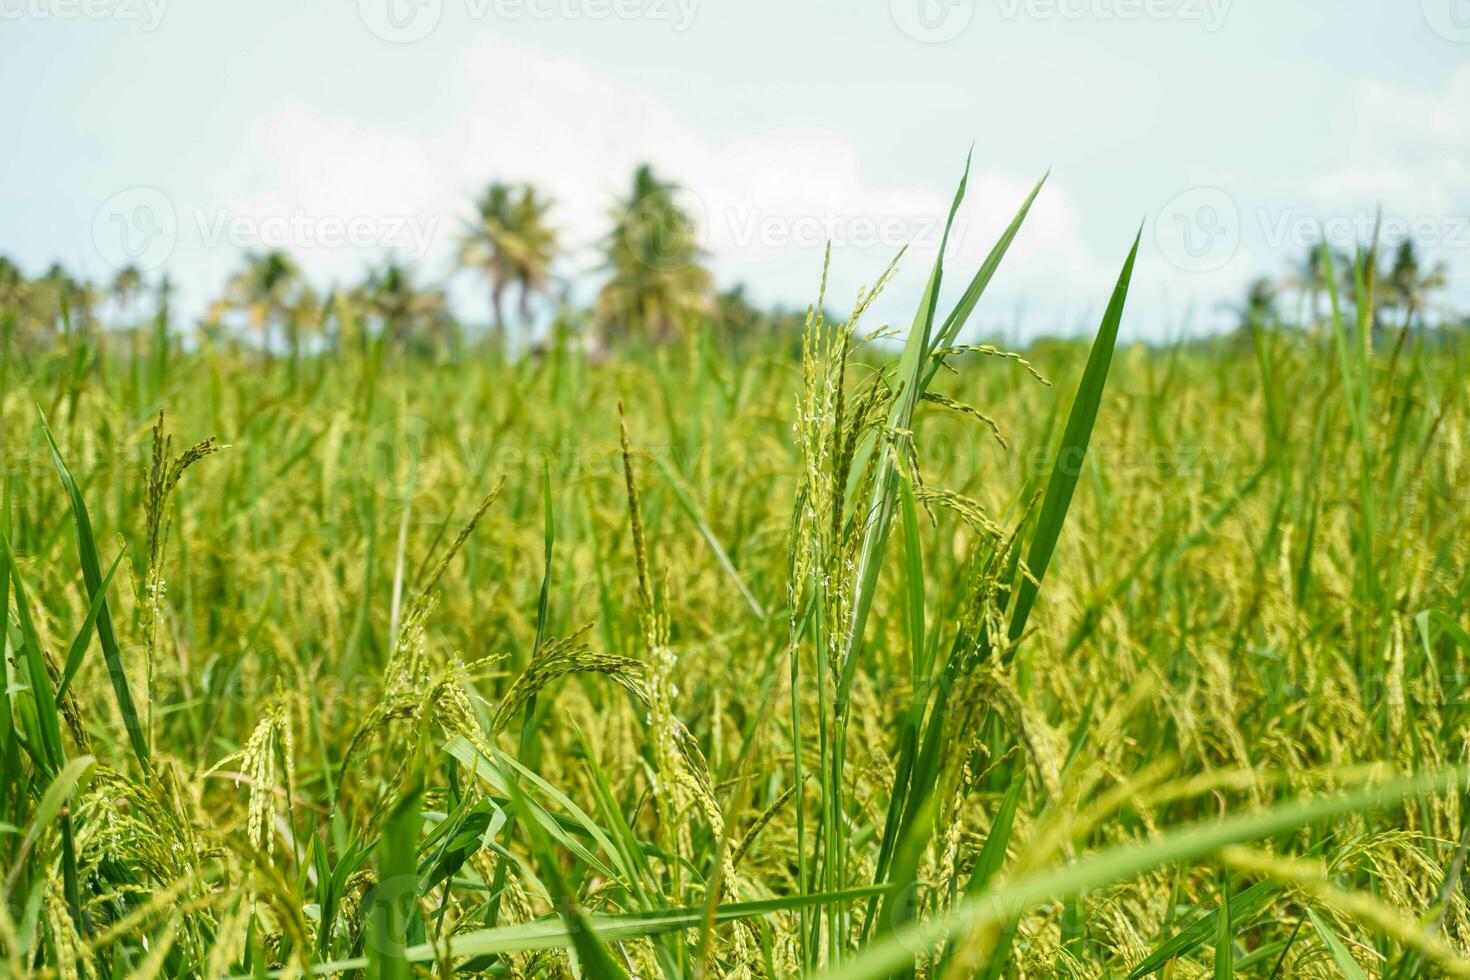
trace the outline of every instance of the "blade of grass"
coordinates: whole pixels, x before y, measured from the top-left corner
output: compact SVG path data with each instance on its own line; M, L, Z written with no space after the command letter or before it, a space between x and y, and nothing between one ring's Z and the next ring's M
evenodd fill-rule
M1181 827L1141 843L1115 846L1064 867L1034 873L995 886L959 904L948 917L911 922L861 951L856 957L821 975L836 980L877 980L910 964L919 950L929 949L953 936L1007 923L1037 904L1064 900L1077 894L1135 876L1151 869L1217 852L1228 845L1268 836L1306 824L1384 807L1422 795L1460 788L1470 768L1455 767L1354 790L1342 796L1289 803L1264 810Z
M1203 916L1186 928L1180 931L1158 947L1130 971L1127 980L1138 980L1159 971L1172 960L1184 957L1207 942L1217 933L1220 910L1216 909ZM1258 883L1231 898L1232 918L1239 922L1247 921L1268 904L1281 890L1277 883L1267 880Z
M1012 641L1021 634L1040 580L1060 532L1080 470L1080 459L1085 450L1099 406L1141 236L1140 229L1121 271L1077 392L1033 540L1028 567L1032 574L1024 578L1018 608L1010 621ZM899 826L891 830L895 857L892 868L878 867L878 875L892 884L910 888L922 854L932 835L933 794L942 755L948 697L952 684L942 681L938 686L918 761L913 769ZM911 910L898 904L894 892L886 900L878 924L880 934L906 922ZM953 652L946 671L958 663ZM1076 464L1069 466L1066 461L1076 455ZM901 863L896 856L902 851L905 858Z
M1012 775L1011 782L992 820L991 828L972 868L965 890L966 897L981 894L999 872L1005 860L1021 793L1025 784L1025 769L1017 765ZM1014 935L1013 928L1002 932L992 956L992 963L1003 963L1009 954L1009 947ZM943 976L953 951L952 943L946 950L936 975Z
M456 958L543 950L575 948L573 932L564 919L553 917L492 928L460 933L450 937L440 947L424 944L406 948L405 957L410 963L431 962L447 949L450 956ZM604 941L617 942L676 933L698 927L706 911L701 905L612 915L589 913L584 915L585 920ZM870 886L861 886L835 894L821 893L718 905L714 917L720 923L759 918L820 904L865 898L880 890ZM359 957L314 964L312 972L317 975L363 969L368 960ZM272 971L271 976L283 976L287 971Z
M1049 170L1034 185L1003 234L996 242L928 348L927 352L932 359L940 349L953 343L979 302L1050 174ZM936 358L929 364L924 381L925 388L940 367Z
M377 846L378 880L370 913L368 948L366 967L370 980L408 980L413 974L405 954L406 941L413 917L417 915L418 882L416 857L421 819L419 804L421 791L416 784L396 802L385 823L383 832Z
M118 705L134 755L144 772L151 770L148 740L130 690L108 603L104 594L96 620L96 628ZM50 449L53 462L68 497L75 528L78 555L90 601L95 601L104 590L99 553L85 502L46 419L42 413L41 426Z
M583 971L596 980L626 980L627 974L615 961L569 887L562 870L559 856L555 851L542 825L527 812L528 803L515 778L502 770L502 776L509 793L512 807L521 813L521 823L530 838L530 850L536 857L558 913L571 940L571 946Z
M58 818L67 802L79 791L85 789L97 764L92 756L84 755L72 760L52 779L35 810L30 824L20 844L16 858L7 876L5 885L7 894L11 893L23 869L27 867L27 858L33 846L48 827Z
M1122 316L1141 237L1141 228L1125 261L1105 313L1079 385L1046 490L1026 561L1028 573L1018 589L1007 638L1014 644L1024 631L1039 588L1058 540L1081 470L1099 408Z
M767 619L766 610L753 594L704 516L703 512L680 477L674 473L661 456L654 454L654 460L685 512L694 523L724 571L738 590L757 619L764 623Z
M41 753L41 767L46 775L60 772L66 762L61 736L61 722L57 699L53 691L41 644L31 613L23 580L7 538L0 534L0 546L4 551L14 589L14 598L21 643L19 666L24 669L33 707L32 718L35 728L31 751Z
M107 592L113 577L126 553L121 551L108 570L101 587L91 601L87 615L69 650L56 696L58 701L63 698L76 672L80 667L87 648L90 643L96 621L106 599Z
M1232 916L1229 888L1228 872L1222 869L1220 876L1220 904L1216 914L1217 926L1215 941L1214 974L1216 980L1226 980L1234 974Z
M1329 925L1313 909L1308 909L1307 914L1314 928L1327 947L1336 966L1345 980L1367 980L1367 975Z

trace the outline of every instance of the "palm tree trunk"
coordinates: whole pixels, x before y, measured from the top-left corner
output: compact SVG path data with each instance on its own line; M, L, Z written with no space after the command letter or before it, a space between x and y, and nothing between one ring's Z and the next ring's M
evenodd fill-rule
M518 306L520 336L523 342L528 341L531 328L530 301L531 295L529 287L523 282L520 287Z
M504 286L497 281L491 290L492 322L493 335L496 343L503 349L506 342L506 329L503 312L503 296Z
M294 312L287 321L290 352L290 367L289 378L292 389L296 386L300 363L300 353L301 343L299 323Z
M1389 378L1393 377L1401 353L1406 343L1413 316L1413 307L1411 302L1407 308L1405 317L1398 334L1392 353L1387 374Z

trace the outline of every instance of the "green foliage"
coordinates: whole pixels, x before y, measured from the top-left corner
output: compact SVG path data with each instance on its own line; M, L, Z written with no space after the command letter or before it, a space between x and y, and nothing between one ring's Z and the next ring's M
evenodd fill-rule
M646 165L636 170L628 196L617 204L612 213L612 230L603 246L609 278L599 292L595 306L603 338L615 342L636 341L645 343L670 339L712 311L713 281L705 267L699 218L679 200L677 185L660 178Z
M1455 336L1375 343L1376 255L1351 256L1351 303L1339 288L1336 258L1319 257L1329 331L1278 331L1258 304L1247 337L1155 348L1120 343L1136 241L1095 336L1007 353L965 333L1025 218L1039 183L949 311L940 304L955 273L937 262L899 348L878 317L887 271L842 319L817 299L792 366L786 337L723 345L690 300L640 300L644 331L680 331L688 343L597 358L561 331L540 357L474 359L454 346L406 343L440 308L403 270L380 269L374 289L311 306L342 342L284 362L224 344L172 345L165 330L116 346L80 328L4 362L0 404L0 652L6 683L0 702L0 972L54 976L370 975L851 977L1460 975L1470 969L1470 909L1461 886L1470 836L1465 807L1467 528L1470 361ZM21 282L0 266L0 322L19 337ZM672 190L651 176L664 230L681 227ZM143 306L134 278L119 277L118 296Z
M528 183L514 187L493 181L475 202L475 217L464 229L459 238L459 264L483 276L488 284L491 301L492 327L503 344L506 330L504 300L508 290L518 290L518 306L523 327L529 327L531 300L549 289L552 265L558 253L557 233L547 220L551 202Z

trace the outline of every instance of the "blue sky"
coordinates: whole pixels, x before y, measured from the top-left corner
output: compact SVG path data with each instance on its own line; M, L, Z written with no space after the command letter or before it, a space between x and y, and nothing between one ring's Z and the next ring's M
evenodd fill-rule
M197 312L248 248L280 243L296 253L316 283L349 282L388 254L418 262L429 278L449 278L466 314L484 316L483 288L451 269L454 238L471 196L490 178L537 181L559 201L553 217L574 251L561 270L584 294L596 285L594 244L635 163L644 160L684 184L722 282L744 281L758 298L800 307L815 297L824 240L833 240L833 306L840 308L909 241L901 273L876 314L906 324L967 150L975 146L971 190L951 250L953 284L968 276L1035 179L1051 167L1052 177L979 315L985 327L1019 335L1093 328L1133 233L1144 221L1144 244L1126 328L1133 336L1159 337L1218 324L1250 278L1298 260L1322 219L1343 245L1382 208L1389 225L1451 265L1462 304L1470 284L1470 0L819 0L343 0L233 4L195 0L0 0L0 133L0 250L36 273L55 259L100 279L128 256L174 275L184 310Z

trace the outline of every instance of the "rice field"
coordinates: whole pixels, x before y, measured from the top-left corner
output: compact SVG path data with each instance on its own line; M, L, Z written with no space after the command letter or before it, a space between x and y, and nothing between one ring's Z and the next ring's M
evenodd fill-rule
M980 269L936 268L911 323L872 323L871 297L820 296L797 334L732 347L694 316L666 343L591 353L564 330L533 355L405 353L378 338L289 357L160 328L124 343L76 330L45 349L21 344L14 308L2 311L0 569L6 696L0 699L0 947L8 976L1003 977L1409 977L1469 974L1466 634L1470 353L1458 332L1377 335L1371 262L1359 261L1354 290L1325 275L1331 313L1314 325L1259 322L1236 336L1152 346L1117 341L1138 249L1120 241L1118 283L1094 336L1006 351L967 339L966 327L1026 208ZM940 286L966 286L955 309L938 304Z

